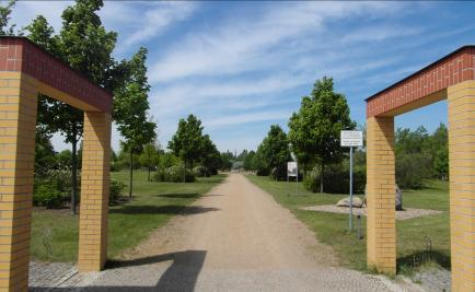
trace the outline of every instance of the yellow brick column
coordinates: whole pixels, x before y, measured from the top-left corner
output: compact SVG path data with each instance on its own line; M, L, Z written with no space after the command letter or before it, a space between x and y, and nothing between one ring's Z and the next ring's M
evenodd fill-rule
M449 150L450 172L450 208L452 287L452 291L475 291L475 81L465 81L447 89L449 116Z
M29 249L33 183L35 131L37 111L37 80L17 72L0 72L0 291L27 291L28 283Z
M368 213L367 224L367 265L381 272L394 275L396 271L396 240L395 217L395 167L394 144L394 117L371 117L367 119L367 209Z
M79 271L98 271L102 269L107 257L107 227L109 192L109 174L111 123L111 119L110 114L98 112L85 112L84 119L84 131L82 159L81 188L80 215L80 224L78 265Z

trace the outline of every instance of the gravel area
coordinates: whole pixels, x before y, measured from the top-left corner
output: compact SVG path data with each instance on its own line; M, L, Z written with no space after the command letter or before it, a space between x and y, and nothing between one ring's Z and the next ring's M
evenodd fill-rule
M406 220L423 216L438 214L442 214L442 211L427 209L406 208L402 211L396 211L396 220ZM349 207L338 207L335 205L316 205L318 206L303 207L302 210L336 213L349 214ZM356 215L360 214L366 216L367 214L366 208L353 208L353 214Z
M312 232L289 211L276 203L270 195L254 185L240 174L231 174L224 183L216 187L208 194L195 202L194 207L202 211L176 216L166 225L152 233L149 238L134 249L124 253L121 259L110 264L107 270L98 273L84 274L77 274L61 284L63 288L56 291L247 291L418 291L413 284L401 286L397 283L384 277L365 274L338 266L332 248L318 242Z
M422 287L427 291L441 292L446 291L451 291L451 272L447 270L439 268L429 268L417 273L413 278L414 281L419 282Z

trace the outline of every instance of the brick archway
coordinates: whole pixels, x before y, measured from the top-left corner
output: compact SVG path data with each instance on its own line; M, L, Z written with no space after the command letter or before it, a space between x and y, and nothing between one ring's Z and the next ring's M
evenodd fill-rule
M448 99L450 182L450 217L451 239L452 291L475 291L475 285L475 46L465 46L365 100L367 104L367 167L368 201L367 246L367 264L382 272L392 274L396 273L395 191L394 117L404 113L444 99Z
M80 271L100 270L105 263L107 248L107 225L109 190L109 168L112 95L73 70L26 39L18 37L0 37L0 263L0 290L27 291L30 240L35 142L35 131L37 112L37 96L41 93L69 104L84 111L84 122L82 166L81 199L79 226L79 245L78 266Z

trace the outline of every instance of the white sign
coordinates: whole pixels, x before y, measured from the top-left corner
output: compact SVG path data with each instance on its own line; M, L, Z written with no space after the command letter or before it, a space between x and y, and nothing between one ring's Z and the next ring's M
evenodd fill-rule
M288 162L287 165L287 175L290 177L297 177L298 168L297 167L297 162Z
M340 135L341 141L341 146L344 147L359 147L363 146L363 135L362 131L351 131L343 130L345 131L341 131L341 137Z

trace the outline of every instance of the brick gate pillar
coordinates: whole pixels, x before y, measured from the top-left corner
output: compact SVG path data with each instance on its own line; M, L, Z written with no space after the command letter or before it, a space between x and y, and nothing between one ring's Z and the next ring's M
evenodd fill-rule
M396 270L396 240L395 217L395 166L394 143L394 117L371 117L367 119L367 220L367 263L369 267L374 267L380 272L391 274L395 274Z
M448 103L449 141L450 183L450 214L451 250L452 291L475 291L475 80L469 80L447 88Z
M85 112L84 117L84 125L82 161L81 188L79 235L79 244L78 267L80 271L98 271L102 269L105 263L107 256L107 220L108 216L110 155L111 118L109 113L95 112Z
M0 291L27 291L28 283L29 252L31 220L35 141L35 131L37 111L37 80L17 72L0 72Z

